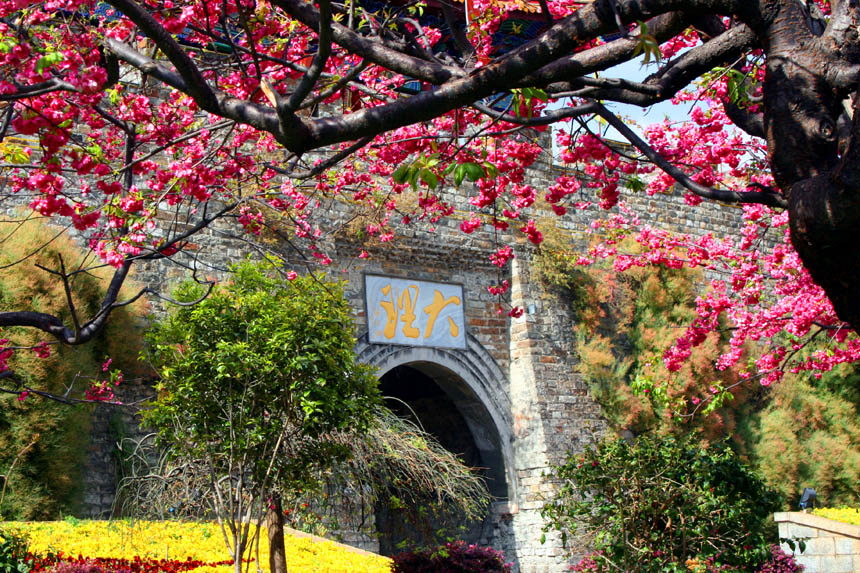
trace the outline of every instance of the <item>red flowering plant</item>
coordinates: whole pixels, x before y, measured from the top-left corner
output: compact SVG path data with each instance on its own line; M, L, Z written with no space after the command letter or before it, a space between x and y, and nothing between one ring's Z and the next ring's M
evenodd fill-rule
M393 556L392 572L397 573L423 573L456 571L460 572L509 573L513 564L505 562L503 553L490 547L484 547L459 541L447 543L440 547L402 552Z
M41 573L49 571L56 573L100 573L105 572L128 573L180 573L202 567L216 567L226 565L232 565L233 561L205 562L189 558L185 560L153 559L136 557L132 559L118 558L92 558L81 556L73 557L59 553L48 556L30 556L31 573Z
M434 224L464 208L463 232L484 221L497 231L492 260L504 274L516 252L510 247L518 233L540 245L536 208L550 209L558 215L596 203L602 209L616 208L625 185L659 197L676 183L685 189L687 203L705 208L724 203L744 206L746 223L735 238L677 236L637 225L634 215L621 213L595 225L608 239L579 261L616 255L612 233L637 233L647 252L635 258L619 256L616 265L701 265L723 275L701 299L698 318L665 356L667 367L675 369L724 317L734 330L733 348L748 340L765 341L764 351L749 369L749 376L771 384L788 368L826 369L859 356L854 329L860 322L856 238L860 213L855 137L860 131L850 107L860 73L860 44L852 25L860 8L849 2L777 0L549 0L537 3L476 0L465 7L418 3L304 2L297 0L50 0L0 1L0 98L5 104L0 130L4 191L29 204L34 216L48 217L82 236L99 262L114 269L102 306L92 314L46 313L31 307L2 309L0 326L33 328L50 341L74 345L90 341L124 302L119 293L133 266L146 261L194 266L196 234L223 219L235 219L251 238L273 227L305 254L310 268L332 265L331 235L340 220L359 221L368 243L356 246L356 257L373 254L373 242L388 243L401 224ZM688 121L658 123L637 134L611 109L612 102L649 106L667 99L692 108ZM547 189L536 189L525 178L526 170L550 150L533 136L553 124L564 170ZM612 77L614 65L641 58L655 70L641 81ZM506 34L505 23L516 29L524 7L538 19L534 37ZM44 270L66 286L93 264L71 269L57 264ZM14 379L6 363L19 346L5 334L0 345L0 377ZM632 145L623 150L596 131L594 119L608 124ZM449 188L466 182L469 199L461 205ZM776 230L776 247L763 247L759 241L766 228ZM739 359L734 350L716 360L722 369ZM94 388L90 400L111 399L107 389ZM824 349L809 350L808 339L828 339ZM17 382L3 389L18 394L32 390ZM331 217L334 203L347 217ZM496 290L501 310L506 292ZM522 310L504 307L513 318Z

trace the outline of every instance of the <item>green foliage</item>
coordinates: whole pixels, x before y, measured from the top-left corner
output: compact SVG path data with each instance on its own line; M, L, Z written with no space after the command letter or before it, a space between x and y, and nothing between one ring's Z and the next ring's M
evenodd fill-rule
M27 561L29 543L26 537L18 532L7 527L0 529L0 573L29 573L31 569L30 563Z
M375 413L375 420L365 436L357 438L349 433L342 433L334 437L352 450L348 463L334 465L324 476L325 488L324 499L331 516L341 520L348 515L356 519L347 527L359 529L369 508L376 512L377 524L388 522L380 533L380 542L385 545L408 539L407 545L435 545L461 537L466 529L479 523L484 517L491 498L485 482L478 471L465 465L458 456L448 451L431 435L412 422L399 417L386 408L378 408ZM306 501L322 510L318 492L311 492Z
M687 561L691 559L716 566L729 566L729 570L750 571L768 559L776 531L770 516L781 504L780 497L742 464L729 448L719 445L704 449L693 443L668 437L658 439L641 436L632 445L623 440L606 441L582 454L572 456L555 471L560 484L557 495L542 509L549 528L559 530L566 544L575 536L589 538L597 553L591 557L604 569L644 572L688 571Z
M639 21L640 33L637 39L638 40L633 53L634 56L643 55L642 65L648 65L653 57L654 62L659 63L663 57L659 47L659 43L655 36L648 32L647 24L643 21Z
M0 474L8 474L8 483L0 511L3 518L20 520L53 519L74 512L80 497L80 469L83 465L89 433L91 407L64 405L32 395L20 402L15 395L3 394L0 398ZM81 265L88 254L78 248L65 236L56 237L57 230L31 220L19 228L17 223L0 223L0 266L22 261L6 270L0 278L0 308L26 308L57 315L71 323L63 285L51 275L36 268L36 264L56 269L60 255L69 267ZM50 358L40 358L28 350L18 350L10 361L10 368L31 387L57 394L64 394L68 386L74 384L70 395L80 398L88 382L86 377L100 373L105 357L110 356L127 377L140 374L137 359L143 339L138 334L143 310L141 305L116 309L106 327L91 344L71 347L52 345ZM91 316L98 311L109 272L96 270L75 275L71 282L72 296L79 314ZM12 345L29 347L45 339L31 329L6 328L2 334Z
M825 380L819 383L800 375L789 375L770 389L766 405L743 420L739 430L744 450L766 481L778 490L795 508L798 497L804 487L814 487L821 502L830 505L860 505L860 430L857 406L834 387L835 382Z
M352 313L343 296L341 283L326 283L313 276L300 277L290 282L268 275L264 266L245 263L234 268L233 282L220 286L200 304L180 308L150 332L151 358L161 375L158 399L144 413L144 421L158 430L160 438L178 455L211 461L220 475L230 475L241 460L253 483L260 486L268 472L273 471L272 479L295 486L344 453L344 449L327 435L348 428L360 435L372 419L371 409L378 401L377 383L370 369L354 362ZM177 296L190 301L200 294L194 286L184 285Z

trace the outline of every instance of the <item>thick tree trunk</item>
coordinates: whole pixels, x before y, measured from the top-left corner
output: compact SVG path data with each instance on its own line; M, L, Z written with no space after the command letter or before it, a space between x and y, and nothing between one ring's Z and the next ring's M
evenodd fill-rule
M790 201L790 221L792 242L812 277L826 292L839 318L850 324L855 331L860 332L860 189L847 189L841 181L828 175L823 175L804 181L792 187Z
M273 573L287 573L287 568L285 552L284 524L281 498L279 494L272 494L270 503L266 518L266 526L268 530L270 571Z
M835 68L856 66L851 39L845 37L838 42L832 37L839 22L831 22L831 29L822 37L816 36L799 2L770 3L770 16L758 31L766 39L767 71L763 92L764 124L773 176L778 184L788 195L792 243L815 282L825 290L839 318L860 333L860 189L860 154L855 149L845 154L846 142L840 140L838 125L844 114L843 102L849 88L839 84ZM860 141L860 129L855 122L851 139ZM851 154L858 155L858 161L850 161Z

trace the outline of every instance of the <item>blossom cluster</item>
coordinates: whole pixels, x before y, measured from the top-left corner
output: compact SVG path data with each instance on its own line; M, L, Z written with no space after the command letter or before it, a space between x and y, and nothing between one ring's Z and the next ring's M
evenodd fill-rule
M361 141L338 143L304 164L302 154L286 155L274 133L215 116L191 96L125 66L113 69L104 52L107 39L151 54L150 40L126 15L90 0L0 0L0 93L10 100L10 129L16 135L0 144L8 191L26 197L33 212L78 231L102 263L121 269L142 258L182 257L195 249L185 232L224 205L236 205L231 215L248 234L272 233L307 252L308 266L329 267L333 262L331 235L348 227L357 241L355 257L368 257L373 247L392 241L399 226L423 222L432 228L445 218L458 217L464 234L488 224L496 243L488 257L502 275L516 255L512 245L518 235L539 247L543 240L538 215L551 211L559 216L596 204L606 210L619 208L624 188L656 196L673 191L675 179L603 137L585 118L558 122L554 132L562 172L544 189L536 189L524 174L551 150L536 137L546 126L527 132L518 123L544 114L550 97L538 89L515 89L484 102L501 114L493 119L468 105ZM835 315L823 291L813 283L787 239L786 215L761 207L746 207L740 238L679 236L638 225L633 216L616 211L593 228L604 239L576 259L583 264L618 255L617 243L622 235L636 233L644 253L614 259L619 271L634 265L700 266L716 277L698 302L699 317L664 356L668 369L678 368L710 332L731 329L731 352L715 360L719 369L739 362L748 343L765 345L746 375L771 384L787 369L829 370L836 364L860 359L860 341ZM319 53L318 32L266 0L172 0L148 12L211 86L236 104L266 107L290 95ZM734 71L744 75L743 94L728 70L704 75L704 84L679 93L672 102L689 108L690 120L676 124L667 120L643 128L645 142L699 185L743 190L774 186L765 166L763 142L734 131L721 103L730 100L755 112L764 71L759 54L754 53ZM333 111L347 116L399 101L408 90L428 91L438 87L398 74L334 44L301 117ZM474 45L473 65L481 69L501 54L494 37L514 12L533 9L533 4L516 0L477 0L468 3L468 40ZM690 30L659 46L663 58L672 58L703 40ZM442 39L442 30L424 25L412 48L433 50ZM566 17L589 2L549 0L546 7L555 18ZM448 193L452 186L465 186L465 214L456 212ZM0 340L0 372L5 371L14 343ZM91 399L112 399L109 384L93 387ZM290 181L281 174L300 163L307 170ZM324 156L348 154L340 163L326 168ZM399 23L417 34L415 19L408 16ZM691 192L684 197L691 206L702 202L702 197ZM596 38L575 48L583 51L604 41ZM555 104L576 106L587 102L559 100ZM506 290L493 291L502 307ZM510 308L510 317L521 317L522 309ZM813 336L827 343L809 345Z

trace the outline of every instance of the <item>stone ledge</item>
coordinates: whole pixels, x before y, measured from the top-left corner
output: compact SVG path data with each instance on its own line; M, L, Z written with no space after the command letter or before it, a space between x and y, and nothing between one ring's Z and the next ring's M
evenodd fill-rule
M786 522L809 527L850 538L860 539L860 526L844 523L819 516L803 512L778 512L774 514L774 521L778 523Z

